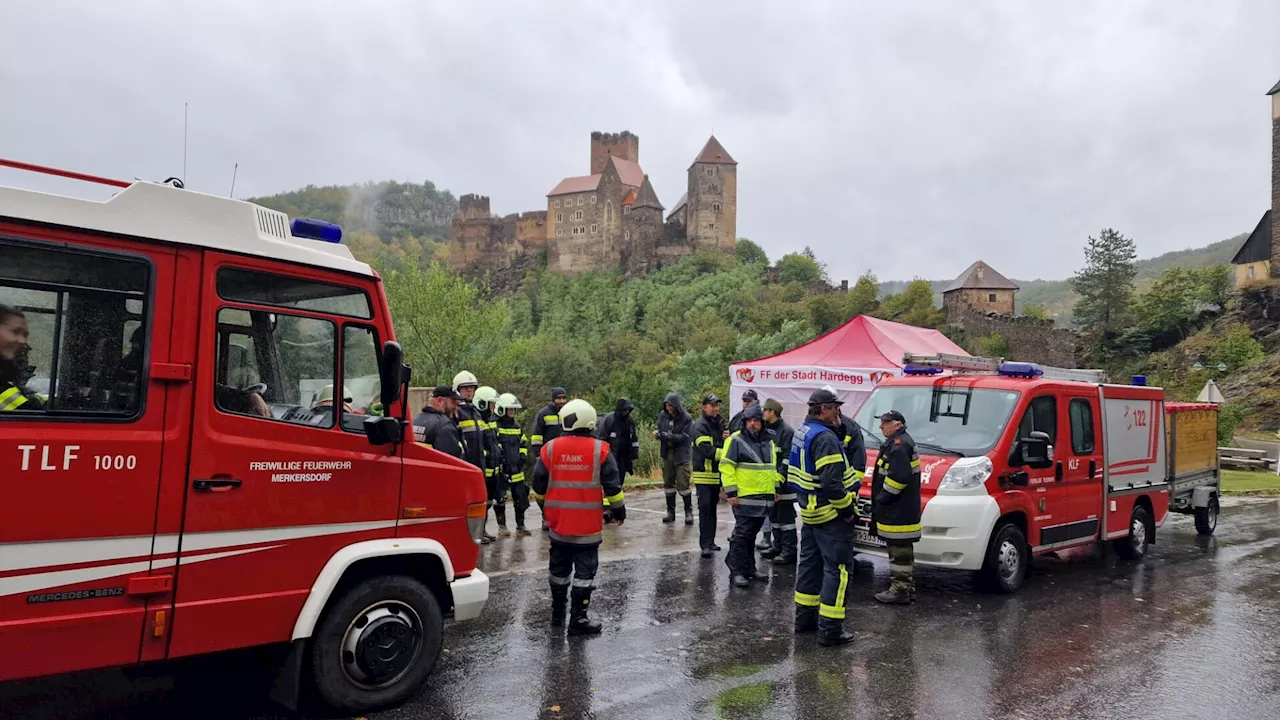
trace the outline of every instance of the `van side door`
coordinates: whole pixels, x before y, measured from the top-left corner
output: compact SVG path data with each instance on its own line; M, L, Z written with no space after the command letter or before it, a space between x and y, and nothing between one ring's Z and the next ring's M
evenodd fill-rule
M338 549L358 541L395 537L402 464L390 446L374 447L363 433L363 421L378 398L379 328L372 299L373 281L305 267L207 252L205 258L197 360L193 432L170 657L291 640L294 624L322 567Z
M0 680L137 663L148 600L171 586L171 570L154 558L158 490L164 440L166 374L174 279L175 251L137 242L0 222L0 304L5 305L0 333L0 537ZM15 339L20 326L28 341Z
M1100 440L1098 413L1098 397L1096 392L1071 391L1066 394L1066 414L1065 427L1069 428L1069 436L1064 436L1057 460L1063 464L1063 483L1068 494L1072 525L1068 536L1082 542L1096 539L1100 530L1103 496L1102 444Z

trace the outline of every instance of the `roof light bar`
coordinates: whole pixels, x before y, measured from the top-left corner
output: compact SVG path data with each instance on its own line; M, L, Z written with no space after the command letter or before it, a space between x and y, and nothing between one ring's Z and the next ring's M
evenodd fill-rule
M295 237L333 243L341 243L343 232L341 227L335 224L319 220L298 218L291 221L290 232Z

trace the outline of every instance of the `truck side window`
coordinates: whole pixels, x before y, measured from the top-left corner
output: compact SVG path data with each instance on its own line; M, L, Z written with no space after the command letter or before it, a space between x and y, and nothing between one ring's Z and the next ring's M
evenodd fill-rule
M1089 401L1081 398L1075 398L1070 401L1069 408L1073 452L1077 455L1089 455L1094 451L1095 441L1093 412Z
M329 429L335 425L334 407L324 397L335 400L334 385L337 356L335 324L331 321L259 310L223 308L218 313L218 355L215 374L215 405L225 412Z
M143 258L0 239L0 305L6 306L6 331L0 334L0 418L136 418L142 411L146 390L147 304L153 267Z
M351 399L342 413L341 425L344 430L357 433L364 433L363 422L366 417L381 413L378 342L375 330L366 326L346 325L343 329L343 386Z
M1057 420L1056 397L1049 395L1034 397L1025 413L1019 426L1017 437L1021 439L1028 436L1033 431L1043 432L1048 435L1050 444L1056 446L1056 426Z

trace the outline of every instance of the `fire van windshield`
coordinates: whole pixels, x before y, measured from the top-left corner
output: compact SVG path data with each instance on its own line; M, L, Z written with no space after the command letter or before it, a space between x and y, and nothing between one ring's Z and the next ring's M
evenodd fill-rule
M977 388L946 394L940 401L934 386L883 386L876 389L856 413L854 420L869 431L876 442L883 442L876 416L890 410L898 410L906 419L908 432L919 445L928 445L968 456L983 455L992 449L1008 425L1020 394L1015 391Z

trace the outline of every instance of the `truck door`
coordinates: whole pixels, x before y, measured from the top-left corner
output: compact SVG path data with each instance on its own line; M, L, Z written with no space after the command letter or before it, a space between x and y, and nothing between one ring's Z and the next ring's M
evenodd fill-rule
M1096 539L1100 528L1103 498L1102 448L1098 438L1098 401L1097 394L1069 393L1066 399L1067 426L1070 430L1069 438L1064 437L1057 461L1063 464L1063 484L1067 493L1072 522L1067 535L1071 538L1082 542Z
M400 459L387 448L373 447L362 432L364 414L377 397L378 330L370 297L371 282L300 267L206 253L198 346L193 437L170 656L176 656L290 640L295 620L320 570L336 550L354 542L394 536L399 511Z
M170 569L152 563L164 431L175 254L165 249L140 247L138 243L0 223L0 388L0 680L138 662L148 600L171 586Z
M1058 480L1056 461L1051 468L1025 468L1029 477L1028 492L1032 495L1033 503L1029 542L1038 550L1053 546L1062 541L1063 528L1070 520L1070 509L1063 482ZM1033 432L1045 432L1049 437L1055 461L1063 456L1058 433L1059 421L1058 398L1050 391L1046 391L1032 398L1018 426L1017 439L1021 439Z

